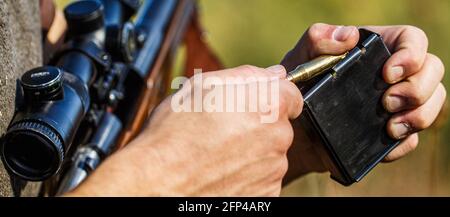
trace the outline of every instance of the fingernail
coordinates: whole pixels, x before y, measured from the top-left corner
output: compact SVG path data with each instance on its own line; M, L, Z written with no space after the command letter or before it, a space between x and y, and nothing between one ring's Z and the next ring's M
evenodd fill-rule
M411 129L409 125L406 123L395 123L392 127L392 135L397 139L401 139L406 137L409 133Z
M388 77L389 82L394 83L402 79L404 74L404 68L400 66L393 66L395 67L390 67L388 71L387 77Z
M395 96L387 96L385 101L386 109L391 112L396 112L403 108L405 105L405 100L403 97Z
M354 28L349 26L339 26L334 30L333 35L334 40L339 41L346 41L354 30Z
M284 66L280 65L274 65L272 66L271 66L267 68L266 69L266 70L271 71L271 72L276 74L280 74L284 73L285 69Z

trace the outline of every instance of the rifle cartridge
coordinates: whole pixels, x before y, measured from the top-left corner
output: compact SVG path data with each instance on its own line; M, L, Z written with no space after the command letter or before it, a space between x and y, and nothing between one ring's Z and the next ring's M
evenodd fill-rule
M340 61L346 57L347 52L341 55L326 55L320 56L310 61L305 63L298 66L293 70L288 73L286 79L294 83L307 81L323 73L334 66Z

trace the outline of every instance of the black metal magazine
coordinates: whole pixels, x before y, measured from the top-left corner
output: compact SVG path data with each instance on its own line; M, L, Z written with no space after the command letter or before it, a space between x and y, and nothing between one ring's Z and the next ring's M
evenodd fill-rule
M381 101L383 94L389 86L382 78L382 69L385 62L390 56L390 52L379 35L364 29L360 29L360 39L357 46L349 52L346 58L320 77L299 85L304 97L304 107L303 114L294 122L294 126L300 125L305 128L309 137L318 144L313 147L319 154L322 161L331 173L331 177L343 185L349 185L360 180L384 158L399 142L389 137L386 131L386 125L391 115L383 107Z

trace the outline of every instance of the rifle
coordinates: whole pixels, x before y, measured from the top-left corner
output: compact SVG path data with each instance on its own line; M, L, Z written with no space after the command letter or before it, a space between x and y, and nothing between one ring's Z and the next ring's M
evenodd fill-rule
M6 168L13 177L28 181L45 181L41 191L43 195L57 195L71 190L80 184L107 157L113 152L123 147L138 135L152 109L168 94L169 71L174 54L184 38L189 53L195 50L203 54L197 59L193 55L187 59L187 72L206 61L206 69L219 69L220 65L201 40L199 28L195 18L195 2L191 0L146 0L141 5L139 0L84 0L71 3L64 11L68 26L68 32L65 45L51 60L47 66L37 68L24 73L18 85L16 97L16 110L7 132L2 139L1 155Z

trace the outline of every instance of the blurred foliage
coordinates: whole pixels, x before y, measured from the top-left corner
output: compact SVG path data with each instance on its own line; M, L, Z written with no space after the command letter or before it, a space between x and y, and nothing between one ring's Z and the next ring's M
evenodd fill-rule
M429 50L441 58L446 66L450 66L450 0L432 0L428 1L418 0L368 0L364 1L352 0L200 0L199 4L201 20L207 33L207 40L226 66L231 67L243 64L251 64L263 67L278 63L287 51L292 48L305 30L314 23L320 22L343 25L396 25L405 24L417 26L424 30L427 34L429 39ZM450 130L447 115L447 105L436 122L431 128L420 134L420 144L415 152L396 162L388 164L380 164L360 182L350 187L343 187L331 180L327 174L311 174L295 182L283 189L283 195L339 196L344 195L450 195L450 149L447 145L450 141ZM446 87L450 86L449 76L445 76L444 81ZM64 5L68 0L57 0L60 6Z

